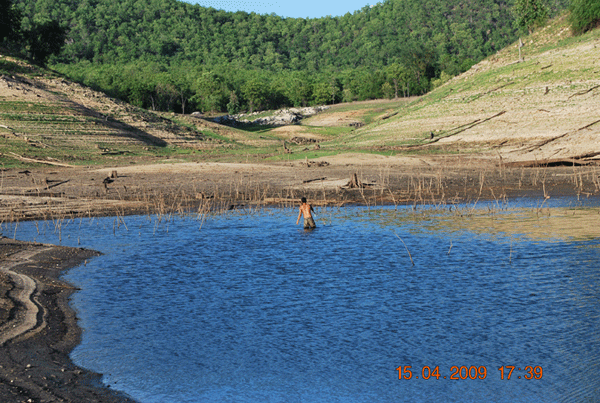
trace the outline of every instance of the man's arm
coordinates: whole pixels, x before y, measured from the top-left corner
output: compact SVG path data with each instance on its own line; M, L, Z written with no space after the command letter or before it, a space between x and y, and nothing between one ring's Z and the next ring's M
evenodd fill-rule
M298 225L300 218L302 214L302 209L300 209L296 224L297 225Z

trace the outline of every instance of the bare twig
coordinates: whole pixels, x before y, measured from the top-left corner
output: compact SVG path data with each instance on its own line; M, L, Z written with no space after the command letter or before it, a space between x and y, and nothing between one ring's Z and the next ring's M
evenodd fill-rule
M394 231L394 233L396 236L404 245L408 254L412 264L412 266L414 266L414 262L412 258L411 254L407 246L400 236Z

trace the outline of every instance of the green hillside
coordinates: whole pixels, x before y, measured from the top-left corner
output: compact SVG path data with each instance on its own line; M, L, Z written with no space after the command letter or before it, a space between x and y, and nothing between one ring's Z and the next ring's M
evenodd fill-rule
M423 94L431 89L431 81L441 76L450 77L467 70L474 64L516 40L515 18L512 12L514 0L388 0L344 16L313 19L298 19L241 12L231 13L173 0L87 0L75 2L68 0L17 0L24 16L23 25L26 30L33 24L55 19L68 29L66 45L58 56L50 60L52 67L73 79L141 107L165 111L238 111L341 102ZM565 8L568 0L554 0L552 13Z

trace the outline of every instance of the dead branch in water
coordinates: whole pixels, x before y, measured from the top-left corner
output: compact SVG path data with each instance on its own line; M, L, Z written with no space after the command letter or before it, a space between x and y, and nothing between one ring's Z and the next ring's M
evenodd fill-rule
M399 240L403 243L407 251L412 264L412 266L414 266L414 262L412 258L411 254L407 246L400 236L394 231L394 233Z

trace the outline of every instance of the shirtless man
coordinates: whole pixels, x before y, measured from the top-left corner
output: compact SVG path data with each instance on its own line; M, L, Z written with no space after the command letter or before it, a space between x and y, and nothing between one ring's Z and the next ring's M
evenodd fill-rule
M298 224L301 216L304 216L304 229L316 228L316 225L312 216L311 212L314 213L314 210L310 204L308 204L306 198L302 196L301 200L302 204L299 208L299 213L296 225Z

